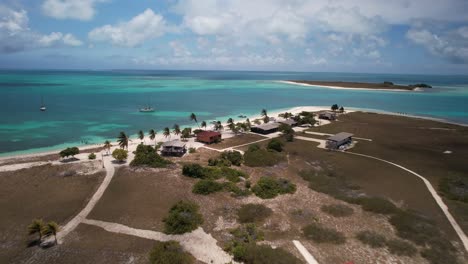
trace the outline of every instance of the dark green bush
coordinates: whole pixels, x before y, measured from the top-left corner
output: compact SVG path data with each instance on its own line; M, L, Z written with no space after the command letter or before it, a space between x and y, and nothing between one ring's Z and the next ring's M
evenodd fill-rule
M156 149L151 146L147 145L140 144L139 146L138 144L135 154L135 158L130 162L130 166L147 166L155 168L160 168L165 167L170 164L173 164L170 161L165 159L158 154L157 155Z
M302 230L304 235L306 238L318 243L323 243L342 244L346 242L346 238L345 237L342 233L330 228L324 227L318 224L319 223L314 223L304 227Z
M209 179L219 179L223 177L233 182L239 182L241 177L248 178L248 175L243 172L231 168L225 167L204 167L198 164L194 163L195 164L184 164L182 171L183 175L194 178Z
M394 204L386 199L378 197L362 197L357 200L357 203L361 205L364 210L367 211L380 214L394 214L398 212L399 210Z
M238 219L240 223L246 223L261 222L263 221L273 213L273 211L269 208L261 204L243 204L238 211Z
M260 167L273 166L275 165L284 159L284 157L279 153L275 151L271 151L261 148L257 145L251 145L248 150L244 153L244 163L246 166L255 167Z
M203 223L203 217L198 211L199 207L196 203L180 201L173 206L172 206L167 217L163 219L165 226L165 230L164 230L166 234L181 234L195 230L199 226Z
M396 255L405 256L414 256L417 252L417 250L415 246L414 246L410 243L400 239L389 239L391 240L387 240L386 245L391 253Z
M242 189L232 182L225 182L224 185L224 189L227 191L232 193L232 196L237 197L243 197L247 196L251 194L251 191L248 189Z
M94 153L90 153L88 156L88 159L91 160L95 160L96 159L96 155Z
M196 153L196 149L192 147L189 148L189 153L194 154L192 153Z
M385 246L387 241L385 237L384 236L379 234L372 231L362 231L358 233L357 232L356 238L363 243L370 246L374 248L380 248Z
M192 164L186 164L183 166L182 173L183 175L194 178L204 178L204 170L202 166L198 164L194 163Z
M280 194L293 193L296 191L296 186L288 180L284 179L275 179L271 177L261 177L258 181L256 185L252 187L252 191L259 197L263 199L270 199L275 197Z
M67 148L61 151L60 152L59 154L61 158L72 156L72 158L75 154L76 155L80 153L79 149L76 147L70 147L72 148Z
M225 151L220 155L220 159L224 159L230 161L232 165L239 166L240 166L243 161L243 158L242 154L238 151Z
M321 206L321 210L326 213L333 216L338 217L344 217L352 215L354 211L353 208L350 207L342 204L333 204L331 205L325 205Z
M246 264L298 264L303 262L290 253L281 248L276 248L274 249L267 245L261 245L249 244L245 247L244 256L238 261L242 261Z
M283 151L283 143L279 140L275 138L268 142L267 149L269 150L273 150L279 152Z
M452 200L456 200L468 203L468 177L464 177L459 175L452 174L441 179L438 187L439 191L442 195L448 199Z
M226 166L224 167L229 167L233 164L228 160L224 159L211 159L211 157L208 161L208 165L211 166L217 166L221 167Z
M156 244L150 253L150 263L155 264L175 264L173 263L182 264L190 264L196 262L193 256L183 250L183 249L179 243L175 241L169 241L163 242L157 241Z
M198 194L206 195L217 192L221 191L223 188L223 184L216 182L212 180L207 179L203 179L199 181L193 186L192 192Z

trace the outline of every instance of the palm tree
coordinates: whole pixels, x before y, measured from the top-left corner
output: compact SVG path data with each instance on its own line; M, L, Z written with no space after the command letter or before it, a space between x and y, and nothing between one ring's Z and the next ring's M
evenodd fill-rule
M154 140L156 136L157 133L156 132L154 129L150 129L152 130L148 130L150 131L148 132L150 140Z
M205 122L207 121L202 121L201 123L201 127L202 127L206 130L207 123Z
M44 228L44 223L42 219L34 219L32 223L28 226L28 234L31 235L36 234L36 232L39 236L39 241L43 240L42 239L42 236Z
M169 128L167 126L165 129L164 127L163 134L166 139L169 135L170 138L171 133Z
M46 224L44 228L44 235L49 236L49 235L53 235L54 236L55 244L57 244L57 239L56 235L59 230L59 227L57 223L53 221L51 221Z
M227 120L227 123L228 125L233 124L233 120L234 119L230 118Z
M196 113L191 113L190 117L189 117L191 121L195 121L198 127L200 128L199 124L198 123L197 118L195 114Z
M173 133L177 136L181 133L180 126L178 124L174 124L173 129Z
M129 137L124 133L126 132L120 132L119 137L118 135L118 139L117 141L121 149L122 147L122 149L127 148L128 150L128 146L130 139L129 141Z
M261 114L262 117L269 116L267 114L267 110L266 109L262 109Z
M215 125L215 130L220 131L218 130L223 130L224 128L221 122L219 121L217 121Z
M104 144L104 148L106 148L107 155L108 153L109 155L110 149L112 146L111 142L108 140L106 140Z
M246 120L246 124L249 130L250 130L251 126L251 123L248 117Z
M143 145L144 141L144 133L141 129L138 133L138 138L141 140L143 141L141 142Z

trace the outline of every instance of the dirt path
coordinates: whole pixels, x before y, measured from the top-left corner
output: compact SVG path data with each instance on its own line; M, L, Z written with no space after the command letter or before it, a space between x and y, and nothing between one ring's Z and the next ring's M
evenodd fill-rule
M137 229L120 224L95 220L85 219L82 223L95 226L102 228L106 231L140 237L157 241L167 241L172 240L177 241L190 253L198 260L207 263L223 264L228 263L235 263L230 256L217 245L217 241L209 234L208 234L200 227L190 233L179 235L169 235L159 232L148 230Z
M312 256L308 250L304 247L300 241L294 240L293 241L293 242L295 246L302 255L308 264L318 264L317 260Z
M295 136L294 138L296 139L308 141L320 143L319 144L317 147L320 148L325 149L326 147L326 142L325 140L312 138L300 136Z
M381 161L392 165L402 169L420 178L424 183L434 199L443 212L454 229L458 236L462 242L465 249L468 253L468 238L456 221L449 211L448 208L432 185L427 179L413 171L409 169L395 163L382 159L376 157L358 153L350 152L343 152L350 154L369 158Z
M104 159L104 164L106 171L106 175L103 181L97 190L84 208L71 220L64 226L60 230L57 234L57 239L59 244L62 243L67 234L74 230L88 215L98 202L109 185L113 177L115 172L115 168L111 161L111 157L107 155Z

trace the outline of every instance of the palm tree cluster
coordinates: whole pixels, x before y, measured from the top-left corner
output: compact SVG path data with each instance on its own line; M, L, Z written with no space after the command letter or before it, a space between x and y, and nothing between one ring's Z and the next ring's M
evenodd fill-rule
M30 225L28 227L28 234L31 235L38 234L39 242L42 242L42 238L45 237L49 237L47 236L53 235L54 237L55 244L57 244L57 239L56 235L59 230L59 226L56 222L52 221L48 222L49 223L44 223L42 219L34 219Z
M270 119L267 113L267 110L266 109L262 109L261 114L261 115L263 118L264 123L268 123Z
M128 145L130 140L128 136L127 136L125 132L120 132L117 138L117 140L119 147L123 149L126 148L128 149Z

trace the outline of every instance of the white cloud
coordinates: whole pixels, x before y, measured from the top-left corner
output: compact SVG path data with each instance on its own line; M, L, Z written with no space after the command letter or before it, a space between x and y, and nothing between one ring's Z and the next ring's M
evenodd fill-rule
M68 19L87 20L91 20L94 16L96 14L95 5L100 2L104 2L106 0L45 0L42 5L42 10L45 15L55 18L60 19Z
M155 13L150 9L146 9L144 12L134 17L129 21L120 23L116 25L106 25L92 30L88 35L91 40L97 42L109 42L115 45L119 46L134 47L141 44L145 41L161 36L168 30L164 18L160 15Z
M83 45L81 41L71 34L64 34L60 32L53 32L49 34L41 34L30 29L28 25L29 19L25 10L21 10L17 11L2 5L0 5L0 53L12 53L30 49L51 47L54 46L78 46Z
M169 44L173 51L173 55L176 57L187 57L191 56L191 52L181 43L176 41L171 41Z

